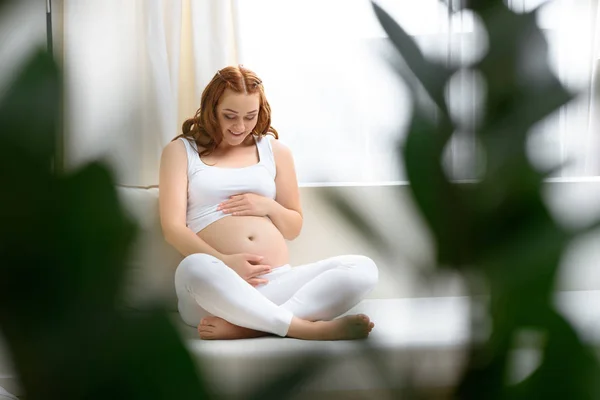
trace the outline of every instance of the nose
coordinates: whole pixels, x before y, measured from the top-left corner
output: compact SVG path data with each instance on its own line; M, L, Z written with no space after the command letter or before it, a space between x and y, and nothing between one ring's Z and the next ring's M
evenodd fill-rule
M231 130L235 133L239 133L245 130L245 127L243 123L237 122L232 126Z

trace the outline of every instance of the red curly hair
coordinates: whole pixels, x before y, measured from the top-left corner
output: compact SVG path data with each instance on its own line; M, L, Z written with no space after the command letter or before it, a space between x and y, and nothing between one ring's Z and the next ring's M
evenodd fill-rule
M271 125L271 111L270 106L266 99L262 82L254 72L239 65L238 67L229 66L222 69L217 72L202 93L200 107L196 112L194 117L185 121L182 126L183 133L175 137L172 141L182 137L196 142L197 146L204 149L199 155L206 156L213 152L223 139L222 133L216 113L218 103L225 90L228 88L238 93L249 94L259 93L259 111L256 125L252 133L261 137L271 133L278 140L278 133Z

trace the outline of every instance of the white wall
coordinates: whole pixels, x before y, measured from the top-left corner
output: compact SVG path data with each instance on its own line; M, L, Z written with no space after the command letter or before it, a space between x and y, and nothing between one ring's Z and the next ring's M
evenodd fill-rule
M384 186L352 186L335 188L383 231L397 250L394 258L386 257L350 226L322 196L330 188L314 187L302 187L301 191L305 220L303 231L300 237L290 243L292 266L336 255L356 253L371 256L377 263L380 270L380 284L368 297L379 298L465 295L465 291L458 277L447 274L431 280L421 279L426 267L432 265L431 240L413 205L407 186L403 185ZM172 291L172 274L177 264L177 255L162 239L157 214L157 189L143 189L119 188L125 207L135 218L142 218L140 243L146 244L146 248L136 249L137 257L131 263L133 269L138 269L133 296L137 301L147 297L138 292L143 290L161 294ZM563 225L572 228L585 225L600 218L600 178L566 182L554 181L546 184L546 197L549 207ZM572 243L562 262L559 290L600 290L600 228L595 232ZM0 386L15 390L13 380L9 379L10 371L0 338ZM171 302L174 307L174 293L169 293Z
M412 201L407 185L369 186L351 186L331 188L317 187L302 187L300 191L304 215L304 225L301 235L289 244L292 265L298 265L337 255L350 254L364 254L374 259L380 269L380 284L370 293L369 298L391 298L465 295L466 291L459 276L450 272L440 273L435 269L432 240ZM172 275L182 257L170 246L164 242L158 217L158 189L119 188L126 208L139 223L140 230L130 263L130 276L127 283L128 292L132 305L152 299L158 295L175 308L176 301L172 284ZM546 184L546 199L551 211L565 227L574 228L600 219L600 178L566 182L553 181ZM600 230L574 241L563 256L558 290L600 290L600 246L595 245L600 238ZM330 190L336 190L377 227L393 251L391 255L382 251L351 226L323 196Z
M385 186L340 187L334 188L302 187L301 193L305 217L305 223L302 234L290 244L293 265L304 263L339 254L356 253L368 255L376 261L380 269L380 285L368 297L375 298L441 296L465 294L461 279L448 273L427 280L423 274L432 264L432 243L427 230L415 208L406 185ZM546 184L545 199L552 213L563 226L574 229L600 219L600 179L590 178L570 181L552 180ZM558 287L559 290L600 290L600 228L594 232L579 238L570 245L564 255ZM350 226L327 202L322 195L324 190L337 190L354 204L361 213L376 224L396 249L396 256L392 258L386 257Z

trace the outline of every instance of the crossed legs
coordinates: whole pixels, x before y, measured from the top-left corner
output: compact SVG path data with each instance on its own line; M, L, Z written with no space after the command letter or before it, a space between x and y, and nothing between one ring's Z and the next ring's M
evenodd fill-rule
M275 269L264 277L269 280L268 284L254 288L218 259L205 254L194 254L185 258L178 267L175 278L175 282L179 303L179 310L183 320L189 325L198 326L202 336L203 329L207 339L216 331L215 322L221 319L221 329L226 320L229 326L227 331L235 337L248 337L271 334L309 339L346 339L366 336L373 326L367 316L362 315L346 317L331 321L357 304L377 283L378 273L374 262L365 256L340 256L293 268L285 267ZM239 327L236 332L231 326Z

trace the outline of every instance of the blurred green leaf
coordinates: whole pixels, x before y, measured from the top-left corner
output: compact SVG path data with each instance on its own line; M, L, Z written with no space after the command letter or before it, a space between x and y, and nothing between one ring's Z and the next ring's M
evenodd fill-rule
M392 254L388 241L374 224L367 218L360 213L336 188L322 188L320 194L332 207L337 212L348 222L349 222L356 231L360 232L373 248L384 254Z
M489 47L493 49L476 66L485 77L488 93L485 109L485 120L483 124L482 137L485 141L487 135L512 135L514 140L506 140L502 143L520 143L515 139L525 140L525 135L532 126L572 98L554 75L548 63L548 48L545 37L537 25L535 13L515 14L505 6L495 8L493 13L485 14L482 19L488 32ZM508 154L500 154L505 159ZM495 150L491 155L498 154Z
M79 306L85 306L91 308L111 308L115 306L117 297L125 272L125 261L137 230L120 204L113 184L114 179L101 164L93 162L70 176L60 180L56 204L58 209L56 215L58 219L53 221L57 230L57 236L65 239L58 244L58 254L69 256L59 261L69 269L74 286L68 295ZM68 282L66 275L63 282Z
M415 101L412 122L401 151L412 194L435 239L440 267L470 270L466 277L484 280L489 292L489 313L493 329L488 341L471 345L468 366L456 394L458 398L475 399L531 398L536 397L585 398L598 397L598 361L575 334L572 327L556 312L552 301L558 269L563 252L573 236L554 221L542 198L542 184L549 171L536 171L528 158L526 146L531 128L572 99L548 66L548 48L544 35L536 24L536 13L515 14L501 1L481 0L452 4L452 9L471 8L479 14L489 35L489 51L475 67L483 74L487 88L484 118L473 133L479 139L486 157L485 174L474 184L453 184L447 179L443 164L444 150L456 128L444 105L443 91L451 75L448 71L425 60L415 43L381 8L373 4L377 17L407 64L442 111L441 115L430 117L425 105ZM531 327L547 334L550 339L544 350L541 367L525 382L515 387L508 385L505 378L512 367L508 361L508 353L514 350L511 339L520 329ZM572 363L578 363L580 370L565 369ZM409 84L416 98L418 88ZM474 336L481 337L482 332L474 332Z
M582 228L579 229L576 233L576 235L584 235L594 231L600 229L600 221L595 221Z
M17 76L13 84L9 86L0 103L0 123L4 158L0 166L2 170L16 172L14 168L21 167L44 170L51 168L51 159L55 152L56 129L58 122L61 85L58 70L52 58L48 57L43 50L38 50L31 58Z
M431 98L436 104L446 117L448 112L444 97L444 92L446 83L455 71L449 68L425 59L416 43L379 5L372 1L372 4L376 15L389 38L404 58L405 62L421 83Z
M481 14L492 13L496 11L498 7L504 7L504 0L458 0L460 1L452 0L444 0L443 2L452 6L451 9L453 11L459 11L465 9L470 9L475 11Z
M513 393L512 398L522 400L534 398L579 399L583 400L587 399L591 400L600 398L600 369L595 355L589 347L584 346L574 329L558 314L552 313L548 318L551 334L545 348L542 349L544 362L524 381L512 388Z
M281 400L293 398L302 387L327 366L327 361L325 357L315 354L304 356L301 360L297 360L294 366L291 367L277 376L271 381L247 397L251 400L264 400L266 399Z
M406 141L403 145L403 155L407 177L411 183L410 188L414 198L423 216L436 237L438 261L441 265L452 265L457 266L471 263L473 259L471 246L473 232L469 213L465 209L459 187L450 183L447 179L440 160L447 140L451 133L450 125L437 126L429 119L422 116L419 111L415 109Z
M94 162L68 175L57 174L52 168L60 98L60 74L50 55L39 51L26 65L0 103L0 167L5 178L5 190L0 198L0 326L28 400L43 399L91 399L122 398L133 399L206 398L210 395L196 374L196 369L180 338L163 313L136 314L120 312L117 301L125 271L125 261L138 228L126 215L118 200L112 172L102 164Z

